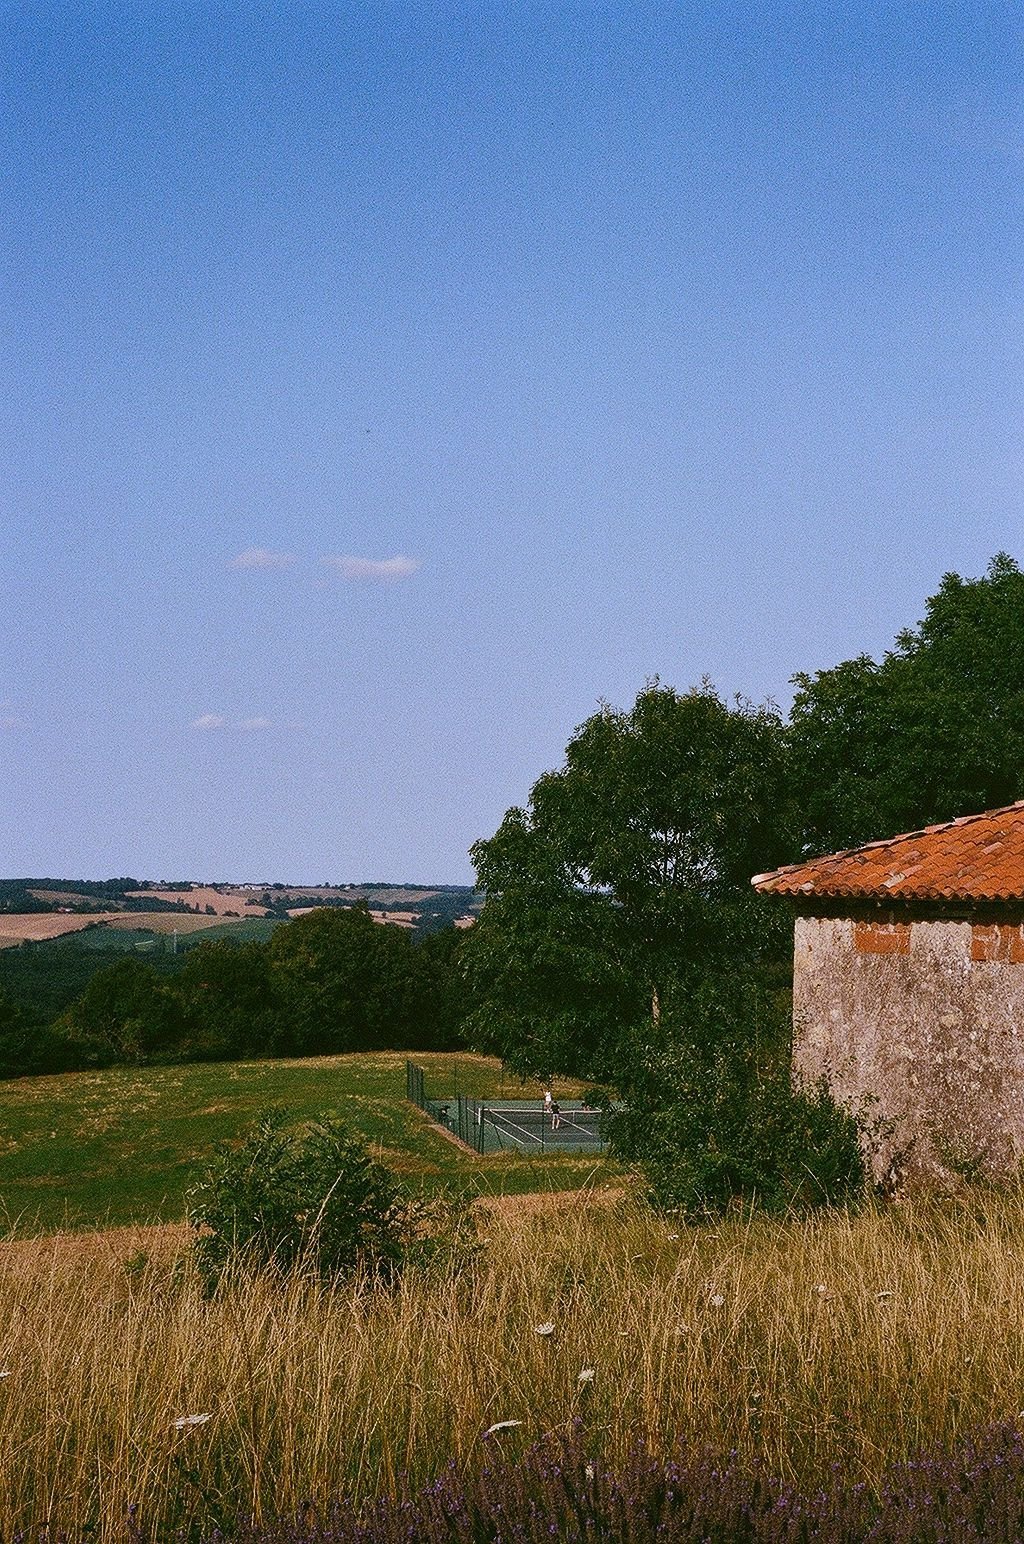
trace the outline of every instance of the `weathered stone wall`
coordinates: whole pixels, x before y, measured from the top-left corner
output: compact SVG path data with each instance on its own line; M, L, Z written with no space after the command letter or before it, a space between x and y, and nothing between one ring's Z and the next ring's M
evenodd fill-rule
M805 916L796 921L794 972L794 1066L797 1077L811 1082L825 1077L839 1100L884 1122L888 1130L871 1146L871 1165L877 1180L894 1172L911 1185L943 1185L984 1172L1005 1174L1015 1169L1024 1150L1024 930L1019 926L940 920L880 922Z

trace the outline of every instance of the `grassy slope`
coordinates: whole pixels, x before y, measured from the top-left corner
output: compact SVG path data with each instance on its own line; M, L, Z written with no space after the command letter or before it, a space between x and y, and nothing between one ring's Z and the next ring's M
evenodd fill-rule
M397 1052L313 1059L108 1070L0 1083L0 1198L8 1223L20 1232L59 1227L176 1220L183 1216L186 1192L199 1165L217 1141L233 1137L261 1111L273 1104L285 1105L299 1120L334 1111L362 1132L391 1167L426 1189L448 1184L472 1192L514 1193L575 1188L594 1175L595 1159L559 1155L536 1159L498 1153L481 1158L459 1149L404 1100L404 1056ZM421 1054L429 1093L450 1093L456 1063L460 1091L495 1096L502 1088L501 1064L482 1056ZM505 1093L523 1096L520 1085L505 1084Z

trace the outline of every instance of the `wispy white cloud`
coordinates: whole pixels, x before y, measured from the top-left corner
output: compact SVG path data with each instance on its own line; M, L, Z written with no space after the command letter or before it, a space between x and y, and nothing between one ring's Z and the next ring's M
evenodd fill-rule
M191 721L191 728L200 731L221 731L247 733L259 732L279 727L291 730L301 729L301 723L288 723L276 725L274 720L262 715L258 715L236 719L217 713L205 713Z
M252 547L242 552L228 563L228 567L235 570L281 570L292 566L296 560L293 554L274 552L261 547Z
M348 555L322 557L322 563L336 570L344 580L361 581L393 582L408 578L422 566L422 560L399 554L388 559L372 559Z

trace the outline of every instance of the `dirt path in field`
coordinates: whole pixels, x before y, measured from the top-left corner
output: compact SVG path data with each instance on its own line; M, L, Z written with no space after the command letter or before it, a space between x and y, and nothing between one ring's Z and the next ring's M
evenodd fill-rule
M93 1231L61 1231L31 1238L10 1240L0 1243L0 1272L13 1273L23 1271L34 1274L71 1260L101 1265L124 1264L145 1255L155 1263L169 1263L187 1244L191 1231L185 1222L148 1226L133 1225Z

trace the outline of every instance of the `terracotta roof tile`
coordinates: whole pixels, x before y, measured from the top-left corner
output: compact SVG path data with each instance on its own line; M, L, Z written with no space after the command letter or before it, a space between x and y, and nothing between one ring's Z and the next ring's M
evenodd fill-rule
M969 816L755 876L751 882L760 893L804 897L894 898L923 900L1024 901L1024 800L1007 807Z

